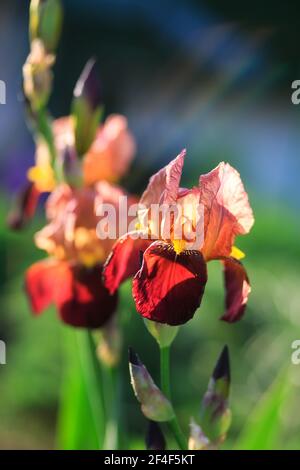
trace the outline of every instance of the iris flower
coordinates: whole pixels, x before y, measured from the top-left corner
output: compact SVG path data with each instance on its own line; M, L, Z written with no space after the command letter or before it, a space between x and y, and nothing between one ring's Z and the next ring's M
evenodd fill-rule
M51 304L55 304L60 317L64 322L74 326L94 328L102 326L114 312L117 302L117 293L111 295L101 282L102 266L110 251L115 240L108 239L102 240L97 237L96 228L98 219L94 208L103 203L109 203L115 206L117 212L119 198L125 194L122 189L102 180L93 187L73 188L67 185L60 185L49 197L46 204L46 213L49 223L35 235L36 246L48 252L49 258L36 263L29 268L26 274L26 290L34 313L39 314Z
M198 186L191 189L179 188L185 155L184 151L152 177L140 201L141 209L137 231L127 234L116 242L104 268L104 283L112 295L123 281L133 276L133 295L138 313L150 320L171 325L183 324L192 318L196 310L200 305L207 281L207 261L218 260L223 264L226 295L226 307L222 319L228 322L234 322L241 318L244 312L251 288L247 274L240 260L244 255L234 244L236 236L248 234L254 222L254 217L243 185L239 173L227 163L222 162L209 173L200 176ZM154 204L171 206L175 204L183 208L187 208L181 221L185 229L183 239L177 239L174 235L175 231L172 225L168 235L164 235L165 216L160 217L158 227L157 222L152 219ZM197 221L197 207L203 207L203 236L200 240L195 237Z
M101 327L116 309L117 293L111 295L101 281L102 266L110 251L115 240L97 238L96 227L99 220L96 215L95 208L102 204L111 203L115 208L118 215L119 199L126 194L122 188L112 183L120 179L127 171L135 150L135 142L127 127L127 119L120 115L114 115L107 118L104 124L99 127L95 139L90 148L80 161L76 156L72 117L58 119L52 124L57 157L55 165L52 164L48 149L42 140L37 144L36 165L29 170L28 175L32 189L27 197L25 206L30 207L30 194L36 198L37 192L51 192L46 204L46 214L49 224L35 235L36 245L48 253L49 258L39 262L30 267L26 275L26 289L34 314L39 314L52 303L56 305L59 315L64 322L79 327ZM55 169L62 172L65 182L57 183ZM23 208L24 215L29 213Z
M116 182L126 174L135 152L135 141L127 126L127 120L123 115L110 115L103 124L99 126L94 140L88 151L84 156L82 163L83 180L85 185L91 185L98 181L103 180L112 182ZM41 191L51 191L55 186L55 180L53 171L50 162L51 158L47 148L43 142L39 142L37 147L36 160L36 165L28 170L28 179L36 184ZM53 123L53 132L55 141L55 145L58 152L58 159L64 153L66 146L74 147L74 136L72 116L57 119Z

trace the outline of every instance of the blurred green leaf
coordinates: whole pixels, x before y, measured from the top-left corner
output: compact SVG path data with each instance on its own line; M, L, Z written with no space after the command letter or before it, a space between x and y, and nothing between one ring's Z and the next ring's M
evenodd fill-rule
M68 353L68 358L64 381L62 389L57 432L57 447L66 450L91 450L99 448L99 438L98 434L99 428L97 430L94 418L90 399L88 393L85 373L84 373L76 336L78 332L69 331L65 331L65 338L67 342L66 349ZM102 433L102 437L104 434L104 425L102 419L98 424Z
M287 369L280 372L274 381L259 401L249 416L246 424L240 435L238 440L234 448L240 450L271 450L277 448L278 438L281 432L281 414L282 406L289 400L291 388L289 382Z

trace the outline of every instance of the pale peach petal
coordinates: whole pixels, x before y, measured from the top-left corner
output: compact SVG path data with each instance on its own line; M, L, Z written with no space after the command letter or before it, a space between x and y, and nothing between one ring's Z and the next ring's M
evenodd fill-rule
M177 200L177 205L180 210L181 218L175 222L174 231L174 237L178 239L181 230L182 235L181 237L184 242L183 249L190 250L199 250L203 243L203 227L204 223L203 216L199 203L200 197L200 193L199 188L194 188L190 190L180 190L179 196ZM175 240L172 240L173 246Z
M136 149L135 141L132 135L128 129L127 119L123 116L119 115L111 115L106 120L103 126L98 129L96 138L90 149L84 158L83 167L85 184L90 185L101 180L105 180L113 182L117 181L125 175L134 156Z
M66 184L60 184L51 194L47 200L46 207L46 215L48 220L55 219L59 213L63 210L68 202L72 197L72 189Z
M151 177L149 183L140 200L140 204L148 207L152 204L171 204L176 202L179 191L179 186L186 152L185 148L176 158L158 172Z
M56 258L63 259L90 267L105 261L121 231L120 224L121 218L125 226L122 230L126 231L131 218L124 221L124 214L119 218L119 202L121 197L128 202L128 206L136 200L132 196L127 195L121 187L102 181L93 187L71 188L66 184L58 186L49 197L46 206L46 213L49 223L35 235L36 245ZM109 204L114 210L115 220L110 221L115 231L115 236L102 239L97 232L97 225L104 218L105 223L107 215L105 209L102 214L98 210L100 204ZM127 216L127 207L125 212Z
M199 181L200 189L200 201L204 206L204 243L202 251L206 259L211 259L230 255L235 237L241 234L245 234L249 232L254 222L253 213L249 203L248 196L245 190L239 174L235 169L228 164L222 162L213 170L209 173L201 176Z

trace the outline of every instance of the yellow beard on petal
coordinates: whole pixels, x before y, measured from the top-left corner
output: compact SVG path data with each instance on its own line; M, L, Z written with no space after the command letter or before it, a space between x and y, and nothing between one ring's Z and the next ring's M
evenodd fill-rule
M238 260L245 258L245 253L235 246L233 246L231 251L230 256Z
M99 253L94 253L86 251L83 251L78 254L78 258L83 265L88 268L92 268L94 266L99 263L102 263L104 258L103 255L104 255L103 251L99 250Z
M103 248L99 245L95 231L84 227L78 227L75 231L74 243L76 248L78 251L78 258L82 264L89 268L90 268L99 263L102 263L105 259L105 254Z
M178 256L183 250L184 252L186 244L185 240L179 239L181 240L172 240L172 242L174 250Z
M41 166L37 165L32 167L28 170L27 175L28 180L34 183L39 192L51 192L55 187L55 179L53 170L50 165L45 165Z

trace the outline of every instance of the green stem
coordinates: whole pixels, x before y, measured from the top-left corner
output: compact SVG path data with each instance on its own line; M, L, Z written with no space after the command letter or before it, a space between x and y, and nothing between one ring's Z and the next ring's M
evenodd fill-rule
M117 450L119 446L119 428L118 424L119 412L118 402L119 404L118 389L118 370L114 367L110 367L102 364L103 378L105 389L105 396L107 415L105 436L103 448L109 450Z
M170 381L170 346L166 347L160 347L160 358L161 380L161 387L163 392L171 402ZM173 419L167 423L177 443L181 450L187 449L187 443L184 435L180 427L176 414Z
M54 164L56 157L56 152L53 135L51 124L45 108L41 108L37 113L38 119L38 130L39 132L43 137L48 147L51 158L52 164Z
M107 366L101 363L96 354L96 346L91 332L88 330L85 336L81 336L86 332L80 332L79 338L83 341L81 350L84 354L82 357L85 370L86 384L96 428L98 432L99 444L103 450L118 450L119 431L118 426L118 395L117 391L118 387L117 382L118 376L118 372L116 368ZM103 433L103 422L105 429Z
M187 442L183 433L180 427L177 417L175 416L173 420L168 423L169 427L173 434L173 435L177 442L181 450L186 450L188 447Z
M164 393L167 397L169 399L171 399L170 384L170 347L161 347L160 350L160 359L161 381L161 386Z

